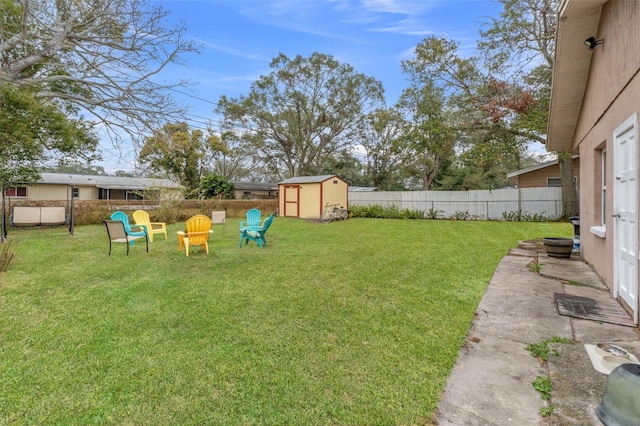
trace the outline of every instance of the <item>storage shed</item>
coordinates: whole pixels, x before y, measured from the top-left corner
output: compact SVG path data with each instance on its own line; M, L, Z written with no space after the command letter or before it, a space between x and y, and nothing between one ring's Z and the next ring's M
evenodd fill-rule
M284 180L278 184L279 204L279 211L282 216L289 217L295 217L309 219L320 219L321 212L323 211L325 204L337 204L347 208L348 206L348 183L335 175L323 175L321 176L312 176L296 177Z

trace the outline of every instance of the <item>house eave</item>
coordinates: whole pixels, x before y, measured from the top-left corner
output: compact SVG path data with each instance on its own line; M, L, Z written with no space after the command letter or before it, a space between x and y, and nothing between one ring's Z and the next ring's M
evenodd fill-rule
M167 179L122 177L98 175L80 175L60 173L41 173L41 179L34 183L42 185L57 185L86 186L110 189L147 190L155 187L159 188L175 190L183 190L183 186Z
M507 178L514 178L523 174L529 173L535 171L553 166L558 164L560 160L556 159L551 161L550 161L539 164L522 169L507 173ZM579 155L573 155L572 158L573 159L579 158Z
M563 0L560 5L558 16L558 27L556 37L556 47L552 82L551 95L546 147L548 151L572 151L573 142L590 70L591 58L593 53L584 45L584 41L591 36L596 36L600 21L602 5L608 0Z
M533 166L508 173L506 174L507 178L512 178L528 173L555 165L559 163L558 159L547 162Z
M286 179L278 183L279 185L294 184L303 184L318 183L322 183L334 178L336 179L343 180L335 175L320 175L318 176L302 176Z

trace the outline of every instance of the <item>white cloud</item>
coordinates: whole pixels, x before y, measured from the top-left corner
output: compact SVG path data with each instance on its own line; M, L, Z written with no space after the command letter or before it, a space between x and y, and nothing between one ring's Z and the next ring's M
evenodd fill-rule
M393 25L388 25L384 27L370 29L371 31L378 32L382 32L400 34L404 35L425 37L434 33L434 31L427 29L429 25L422 21L411 19L405 19L393 23Z
M193 39L203 45L206 49L210 49L219 52L242 58L246 59L255 60L264 60L259 54L253 53L249 53L241 49L235 48L228 45L223 45L211 42L206 40Z
M361 7L369 11L379 13L386 13L410 15L422 14L436 6L440 1L418 0L361 0Z

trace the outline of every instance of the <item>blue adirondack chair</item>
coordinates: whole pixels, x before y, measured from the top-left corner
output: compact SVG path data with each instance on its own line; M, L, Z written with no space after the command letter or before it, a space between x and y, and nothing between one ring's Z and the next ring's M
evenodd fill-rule
M239 225L240 227L240 231L246 230L254 230L261 227L260 220L261 216L261 212L257 209L249 209L246 214L246 221L240 221Z
M129 219L126 213L119 211L115 211L110 217L111 220L115 220L120 221L124 224L125 231L128 236L140 237L144 236L147 240L148 245L148 235L145 227L141 225L133 225L133 230L129 223ZM128 243L131 245L135 245L133 240Z
M242 247L242 243L244 239L245 245L251 240L256 242L260 248L267 244L266 240L265 235L267 231L271 225L275 216L276 215L272 214L265 219L262 225L257 227L251 228L247 228L240 231L240 236L239 247Z

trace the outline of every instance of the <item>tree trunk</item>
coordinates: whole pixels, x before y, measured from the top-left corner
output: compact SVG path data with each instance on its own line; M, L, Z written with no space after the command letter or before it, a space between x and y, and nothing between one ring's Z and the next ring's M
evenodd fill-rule
M435 156L433 160L434 163L432 168L427 170L423 179L423 186L422 191L428 191L431 184L437 175L441 162L439 156Z
M567 218L573 216L579 215L579 203L577 185L574 178L573 163L573 158L569 155L568 158L561 158L559 162L561 173L562 199L562 207L563 217Z

